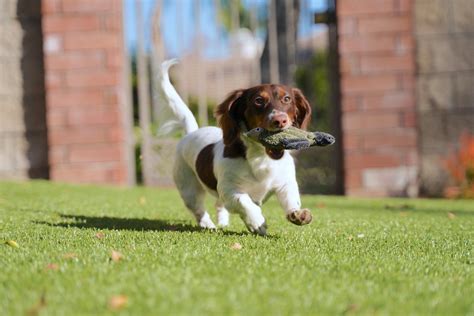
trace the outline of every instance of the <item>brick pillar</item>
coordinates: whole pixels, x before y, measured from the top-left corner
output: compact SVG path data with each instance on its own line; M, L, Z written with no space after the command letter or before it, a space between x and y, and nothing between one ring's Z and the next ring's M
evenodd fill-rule
M417 195L417 177L418 169L415 94L415 70L412 14L413 8L413 0L339 0L337 4L340 56L342 109L343 113L342 122L345 164L345 184L347 195Z
M48 178L47 139L45 108L43 57L41 23L41 7L39 1L15 0L0 0L0 179Z
M126 67L124 56L122 17L122 0L43 0L42 4L46 82L47 123L48 129L50 176L52 180L79 183L98 183L125 184L133 182L128 171L131 162L127 143L129 127L124 115L125 99L123 95L126 90L124 71Z

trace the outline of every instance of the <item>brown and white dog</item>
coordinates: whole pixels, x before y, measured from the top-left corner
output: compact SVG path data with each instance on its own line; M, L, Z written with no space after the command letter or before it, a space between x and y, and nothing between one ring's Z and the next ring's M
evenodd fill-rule
M304 225L311 222L312 216L310 211L301 207L298 185L296 181L294 160L288 151L272 151L242 134L258 126L270 130L278 130L293 126L305 129L311 120L311 107L300 90L276 84L266 84L234 91L217 107L216 116L220 127L199 127L192 113L180 97L170 82L168 74L169 67L177 61L171 60L162 64L161 88L173 116L163 125L165 132L171 126L179 126L184 128L186 134L178 143L173 174L176 185L185 204L195 217L200 227L212 229L216 228L205 207L204 200L206 191L216 197L217 225L223 228L229 224L229 212L238 213L250 231L260 235L266 235L266 225L261 208L262 203L272 194L276 195L289 221L297 225Z

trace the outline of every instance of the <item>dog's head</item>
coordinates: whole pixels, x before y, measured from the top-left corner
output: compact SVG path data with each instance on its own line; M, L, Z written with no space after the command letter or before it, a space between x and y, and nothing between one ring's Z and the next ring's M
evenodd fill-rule
M309 103L300 90L282 85L265 84L245 89L237 90L233 92L217 107L216 114L219 125L223 131L223 139L226 147L224 155L230 157L245 156L245 147L240 138L242 129L250 130L257 127L264 128L268 130L275 131L294 126L305 130L311 121L311 108ZM272 158L277 159L284 153L274 153L266 151Z

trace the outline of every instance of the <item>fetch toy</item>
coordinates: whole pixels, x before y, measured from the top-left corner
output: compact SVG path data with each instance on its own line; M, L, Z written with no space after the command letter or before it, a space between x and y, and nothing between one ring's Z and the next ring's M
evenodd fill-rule
M335 142L335 138L331 135L327 133L317 131L315 132L310 132L299 129L295 127L290 127L280 131L276 132L269 131L263 128L257 127L245 133L246 136L260 143L267 148L277 150L287 149L288 150L299 150L315 146L325 146L333 144Z

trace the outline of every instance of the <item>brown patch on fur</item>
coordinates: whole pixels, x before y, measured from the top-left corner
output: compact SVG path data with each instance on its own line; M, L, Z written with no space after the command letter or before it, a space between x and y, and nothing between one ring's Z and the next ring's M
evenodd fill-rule
M215 144L209 144L201 150L197 157L196 162L196 171L201 181L209 188L213 190L217 190L217 180L214 174L213 170L214 152L213 152Z
M301 90L294 88L293 87L292 92L294 96L294 101L296 105L296 127L306 130L310 123L312 110L310 105L308 101L301 91Z
M265 148L267 155L271 158L275 160L278 160L282 158L284 153L284 150L277 150L266 148Z
M241 126L242 122L245 123L244 111L246 105L242 98L242 95L245 90L243 89L233 91L217 108L215 114L219 124L223 132L223 141L225 146L224 151L224 157L230 158L245 157L246 148L241 139L240 140Z

